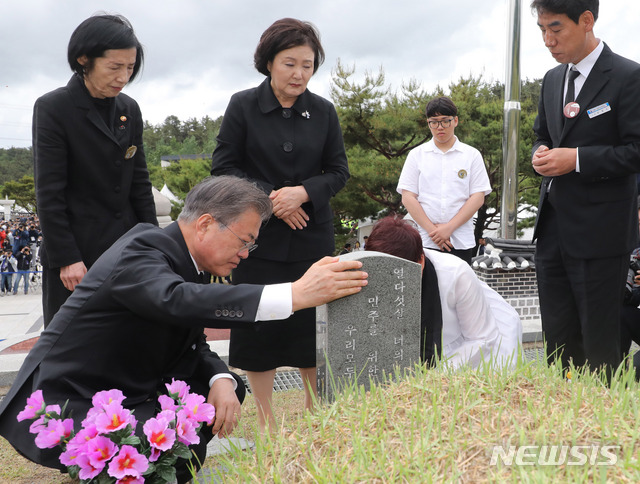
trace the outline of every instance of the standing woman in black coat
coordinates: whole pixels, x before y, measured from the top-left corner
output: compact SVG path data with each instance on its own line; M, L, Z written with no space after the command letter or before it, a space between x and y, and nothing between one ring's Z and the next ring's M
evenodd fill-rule
M345 185L349 175L342 135L335 108L330 102L308 91L307 84L325 58L317 30L308 22L287 18L276 21L262 35L254 56L254 66L267 77L259 86L233 95L224 116L212 162L212 176L229 174L254 180L273 200L273 216L261 230L257 249L233 271L233 283L279 283L298 279L312 263L334 251L333 213L328 201ZM315 336L315 309L298 311L285 321L256 324L256 329L231 329L230 365L246 370L251 389L256 401L261 429L275 424L271 406L273 384L276 368L280 366L299 367L305 389L305 407L310 409L312 401L310 389L316 389Z
M120 92L139 73L143 60L143 49L127 19L121 16L99 15L84 20L72 34L68 47L68 62L74 74L67 85L42 96L35 103L33 121L33 141L37 205L43 236L41 258L43 266L43 313L46 326L96 259L122 235L139 222L157 223L155 207L142 143L143 121L137 102Z

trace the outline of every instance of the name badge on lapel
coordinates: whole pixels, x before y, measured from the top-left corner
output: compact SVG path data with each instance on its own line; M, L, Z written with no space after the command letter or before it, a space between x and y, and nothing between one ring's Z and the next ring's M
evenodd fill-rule
M130 159L135 155L137 151L137 147L134 145L132 145L126 150L125 159Z
M611 111L611 107L608 101L605 103L600 105L593 108L588 109L587 112L590 119Z

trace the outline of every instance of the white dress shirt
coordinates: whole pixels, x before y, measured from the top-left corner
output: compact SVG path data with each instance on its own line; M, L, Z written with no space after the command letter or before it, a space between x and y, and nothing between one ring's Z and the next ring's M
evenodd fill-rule
M600 40L597 47L588 55L582 60L576 64L569 63L566 76L565 77L563 100L566 95L568 85L569 71L573 68L581 73L574 81L575 95L576 100L586 80L602 52L604 48L604 43ZM580 173L579 152L579 147L576 150L576 172Z

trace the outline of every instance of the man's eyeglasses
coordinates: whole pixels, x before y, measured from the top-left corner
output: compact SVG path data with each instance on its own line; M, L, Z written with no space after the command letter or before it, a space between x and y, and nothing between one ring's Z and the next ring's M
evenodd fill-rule
M243 244L242 248L237 252L240 252L246 250L249 252L251 252L257 248L258 246L256 242L254 241L245 241L234 232L226 225L222 223L219 223L219 225L225 228L231 232L235 237L243 243Z
M452 121L456 118L452 117L451 118L443 120L428 120L428 124L430 128L435 129L437 129L440 125L444 128L450 128Z

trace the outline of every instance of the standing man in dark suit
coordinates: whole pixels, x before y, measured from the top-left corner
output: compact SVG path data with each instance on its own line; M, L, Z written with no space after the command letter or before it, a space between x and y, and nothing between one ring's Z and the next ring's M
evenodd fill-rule
M43 234L41 258L43 269L43 313L45 328L97 258L121 236L139 222L157 224L155 207L142 143L143 121L138 103L120 91L140 73L144 57L142 47L127 19L116 15L97 15L84 20L73 33L69 41L67 59L74 74L66 86L43 95L35 102L33 118L34 175L38 212Z
M548 361L559 356L565 368L571 360L577 366L587 365L593 370L604 367L609 373L620 364L619 332L620 311L630 252L637 244L638 234L635 173L640 171L640 65L613 53L605 43L595 37L593 29L598 16L599 0L533 0L530 7L536 12L545 45L556 60L562 64L546 73L542 84L538 115L534 127L537 138L533 148L533 166L537 173L544 176L534 237L537 241L536 264L543 330L547 344Z
M297 282L272 285L241 285L201 284L200 272L205 271L217 276L226 277L255 246L261 224L271 216L272 203L264 192L251 182L230 176L223 176L204 180L189 193L179 220L164 230L149 224L139 224L127 233L99 258L45 330L25 361L11 389L0 405L0 433L27 458L48 467L64 468L58 460L60 449L42 450L36 447L27 421L17 423L16 416L34 390L41 389L46 403L63 405L66 400L77 430L91 405L91 398L98 391L120 388L126 397L124 407L135 410L136 419L141 423L153 416L158 395L173 378L186 381L194 392L201 393L217 410L212 430L201 431L202 448L194 449L203 463L206 442L215 434L227 435L236 427L245 386L209 348L203 331L204 327L247 327L259 321L286 319L294 311L319 305L358 292L366 283L366 274L356 270L363 264L326 258L315 264Z

